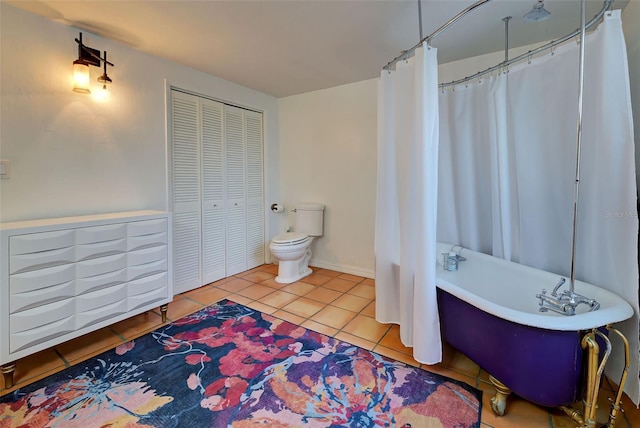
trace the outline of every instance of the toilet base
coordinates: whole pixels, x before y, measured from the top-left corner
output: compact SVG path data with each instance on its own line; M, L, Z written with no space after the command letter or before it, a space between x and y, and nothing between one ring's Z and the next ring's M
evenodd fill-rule
M275 279L276 282L284 284L287 284L295 282L309 275L313 272L311 269L307 267L306 270L301 273L291 276L281 275L280 272L280 267L279 270L279 274ZM280 266L284 263L288 263L286 262L280 262L279 266Z
M279 283L286 284L295 282L311 274L312 270L308 266L311 256L311 252L309 248L307 248L303 256L297 260L280 260L278 266L278 274L274 280Z

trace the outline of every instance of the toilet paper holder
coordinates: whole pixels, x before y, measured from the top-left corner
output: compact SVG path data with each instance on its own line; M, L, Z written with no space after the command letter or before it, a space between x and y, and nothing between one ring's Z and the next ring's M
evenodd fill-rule
M285 207L282 205L277 203L273 203L270 208L271 210L272 211L276 213L284 212Z

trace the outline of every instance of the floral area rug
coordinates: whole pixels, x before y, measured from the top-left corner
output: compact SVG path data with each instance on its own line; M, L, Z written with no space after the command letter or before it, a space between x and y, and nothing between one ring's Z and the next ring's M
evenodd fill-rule
M271 428L296 426L321 427L457 427L480 427L481 392L463 383L404 364L229 301L224 300L119 347L0 398L0 427L127 427L235 427L266 426Z

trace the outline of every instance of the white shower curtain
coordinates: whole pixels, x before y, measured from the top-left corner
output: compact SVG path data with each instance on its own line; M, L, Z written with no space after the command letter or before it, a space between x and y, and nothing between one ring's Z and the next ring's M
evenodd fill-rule
M575 175L579 45L571 42L544 56L512 67L508 73L459 86L440 95L440 176L438 208L438 239L467 247L566 276L570 274L572 234L573 190ZM625 392L637 403L640 398L638 320L638 227L633 130L629 89L628 66L619 10L606 13L604 21L586 40L582 147L577 238L576 278L601 286L625 298L635 310L634 317L619 326L631 343L632 362ZM619 351L607 369L607 374L617 382L622 368L622 355ZM540 288L548 288L555 284L541 284Z
M399 324L401 340L407 346L413 347L414 359L431 365L441 361L442 351L436 296L436 232L439 129L437 65L437 50L429 47L419 47L412 59L398 63L395 71L382 71L378 93L378 163L375 240L376 278L376 318L379 322Z

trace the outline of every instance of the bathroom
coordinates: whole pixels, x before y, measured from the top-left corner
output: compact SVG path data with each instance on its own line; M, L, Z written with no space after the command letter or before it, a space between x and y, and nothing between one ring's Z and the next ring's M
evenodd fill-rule
M312 265L371 278L374 274L374 219L376 191L376 131L377 78L302 94L277 98L139 51L107 39L93 39L118 63L114 69L113 104L95 105L80 99L67 88L66 82L51 82L49 72L65 73L75 52L76 30L2 3L2 158L12 161L12 178L1 184L0 217L5 221L149 208L166 209L165 127L156 117L164 117L165 94L157 89L170 84L189 88L195 92L257 108L265 112L265 200L284 204L284 213L266 213L268 236L275 236L294 224L291 210L298 201L324 203L324 235L314 243ZM629 52L634 100L640 99L638 28L632 25L640 20L640 4L632 2L622 15ZM486 58L475 58L441 66L441 75L455 76L501 60L502 52ZM40 67L43 57L27 54L33 51L41 52L52 67ZM640 129L638 118L640 108L636 108L636 128Z

